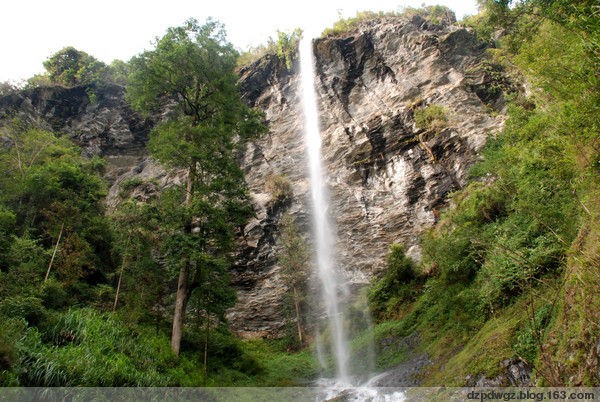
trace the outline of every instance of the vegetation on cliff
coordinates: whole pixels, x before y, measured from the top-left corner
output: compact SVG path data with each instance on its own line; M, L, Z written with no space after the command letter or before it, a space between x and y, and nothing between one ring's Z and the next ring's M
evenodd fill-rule
M452 195L451 206L422 238L423 255L420 270L429 277L415 302L399 306L395 314L403 318L394 325L396 335L422 334L422 350L431 355L435 364L424 376L426 384L466 385L481 378L510 385L503 370L508 362L522 362L533 371L532 382L539 385L598 385L600 368L596 350L600 333L596 290L598 283L597 270L600 266L600 255L597 247L600 185L598 168L600 153L598 108L600 104L599 11L591 2L545 2L529 1L516 3L484 1L482 14L465 21L496 46L489 51L491 57L524 74L528 83L527 95L512 95L503 132L488 141L481 162L472 169L470 185ZM394 299L408 300L405 288L411 279L396 274L397 285L390 289L388 276L398 268L389 262L388 273L371 288L377 312L387 296L387 305L395 305Z

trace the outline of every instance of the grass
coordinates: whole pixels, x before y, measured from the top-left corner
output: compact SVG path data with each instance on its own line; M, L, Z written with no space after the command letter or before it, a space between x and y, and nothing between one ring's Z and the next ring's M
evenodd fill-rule
M246 340L242 342L244 351L250 356L260 363L261 369L255 381L255 386L296 386L305 385L318 377L319 373L318 363L313 350L309 348L304 349L298 352L288 352L285 348L285 340L279 340L275 341L262 339Z

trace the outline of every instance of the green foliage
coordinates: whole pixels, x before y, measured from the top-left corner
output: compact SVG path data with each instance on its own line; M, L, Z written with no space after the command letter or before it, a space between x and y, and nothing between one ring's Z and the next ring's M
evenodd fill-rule
M237 61L237 67L240 68L251 64L267 55L271 55L276 56L285 63L287 69L291 70L294 62L297 58L298 47L298 43L302 36L302 31L299 27L290 32L277 31L277 36L274 40L271 36L268 40L266 45L262 45L252 48L247 51L240 54Z
M339 20L334 23L332 27L324 30L322 36L338 35L344 33L349 32L357 28L358 25L364 22L389 17L404 17L411 18L415 16L421 17L436 25L444 23L452 23L456 21L454 13L447 6L435 5L433 6L423 6L419 8L405 7L400 12L392 11L385 12L383 11L376 12L372 11L358 11L354 17L344 18L340 16Z
M440 131L448 126L448 118L446 110L442 105L429 105L423 108L419 108L414 111L414 118L417 128L429 131Z
M143 184L144 180L137 176L135 176L122 180L119 184L119 189L120 187L119 196L122 198L127 198L135 188Z
M13 296L15 297L5 298L0 304L0 316L12 318L22 318L31 326L36 326L42 323L45 319L47 313L39 298L33 297Z
M106 65L85 52L76 49L72 47L66 47L53 55L43 63L48 75L49 79L52 83L67 86L83 85L97 82L102 78L106 71Z
M290 344L291 347L301 347L305 342L304 329L307 323L307 310L308 280L310 269L310 255L308 246L300 234L299 229L292 216L287 213L283 215L281 222L281 235L279 241L281 249L278 257L278 261L282 269L282 276L290 291L287 298L289 304L284 309L288 318L288 326L289 338L293 340ZM295 329L291 328L294 322Z
M0 130L10 145L0 150L0 166L5 174L0 179L0 231L4 235L0 245L0 268L4 273L4 280L0 282L0 294L7 300L16 295L22 296L40 297L57 308L76 299L84 300L94 296L88 292L90 286L103 281L103 277L111 268L111 236L104 213L103 198L105 194L104 184L95 171L97 162L90 162L80 156L80 151L67 140L45 131L25 126L14 120ZM61 236L51 268L50 277L61 282L54 289L42 288L50 293L40 294L40 286L46 274L60 232Z
M3 81L5 82L0 82L0 96L7 96L15 94L18 92L19 88L18 86L9 81Z
M284 341L278 340L255 339L257 340L251 340L243 341L243 348L247 354L251 356L253 360L259 363L260 367L255 383L250 385L283 387L284 386L302 386L308 381L316 379L319 373L319 365L313 350L309 349L305 349L299 352L291 353L287 350L287 346Z
M471 20L479 24L478 32L490 35L499 28L504 28L494 55L525 74L530 85L530 97L514 96L510 100L507 119L503 131L488 142L483 152L483 161L473 167L469 184L451 197L451 207L422 239L423 258L422 269L429 275L421 296L408 308L406 317L396 325L405 333L417 331L424 336L424 348L442 363L432 369L429 385L441 383L463 385L465 376L483 374L490 379L500 374L499 362L516 356L525 360L543 373L545 381L557 385L569 383L568 370L562 363L551 366L549 333L556 339L570 337L562 343L569 356L573 344L592 345L587 339L597 339L598 328L565 333L563 328L554 328L553 306L559 305L570 319L564 328L581 328L582 323L594 321L592 312L569 314L575 306L568 295L566 281L572 280L579 289L587 289L592 278L579 274L573 278L574 265L581 272L588 272L579 265L592 264L590 259L577 251L585 236L576 239L577 232L591 234L590 223L597 212L596 174L593 162L598 148L598 85L594 46L595 23L591 22L588 3L524 1L507 8L508 2L485 2L485 12ZM598 380L577 375L585 383L596 384Z
M298 28L290 33L283 32L277 30L276 53L280 60L284 60L287 68L289 71L292 67L292 65L297 56L298 43L302 35L302 31Z
M33 386L133 386L168 385L170 380L167 370L171 363L165 360L164 349L168 350L168 344L158 345L152 343L151 336L148 343L140 343L137 335L129 331L118 321L89 309L69 310L61 315L52 331L49 345L43 342L38 331L29 330L22 346L24 355L21 365L20 381L22 385Z
M128 76L130 72L130 65L122 60L117 59L110 63L107 69L107 79L111 82L120 85L124 86L127 84Z
M386 269L382 277L371 284L368 293L368 299L371 310L374 316L378 318L393 317L403 303L413 301L418 292L420 277L412 260L404 254L404 249L402 245L398 244L392 244L386 260Z
M550 304L545 304L537 310L533 316L525 326L516 330L515 333L512 347L517 356L522 359L531 364L533 364L541 349L546 330L550 320L553 306Z
M427 20L433 24L438 25L445 23L452 23L456 22L456 18L454 13L451 9L446 6L440 5L433 5L431 6L422 6L419 8L407 7L403 9L403 15L410 17L419 16Z
M165 192L153 203L160 241L160 249L170 277L185 278L176 293L172 340L174 352L179 354L187 303L191 302L205 317L208 327L211 317L223 321L226 309L235 303L235 294L229 284L228 269L231 262L234 228L244 223L250 212L241 170L233 155L237 144L262 130L258 114L247 108L237 91L237 78L234 72L237 53L227 40L222 25L211 20L202 25L190 18L183 26L168 29L166 34L156 42L155 48L132 59L126 97L134 108L143 112L150 112L168 108L170 112L167 119L157 125L151 132L148 148L155 158L169 166L183 168L187 170L186 187L175 187ZM208 329L203 349L208 352Z
M393 17L401 15L401 13L395 12L385 12L381 11L377 12L369 11L359 11L354 17L346 18L342 18L341 15L339 20L335 22L331 28L327 28L323 31L322 36L338 35L347 32L354 30L361 22L382 18L385 17Z
M234 104L234 99L236 79L233 71L237 57L237 53L231 44L226 41L225 32L221 24L211 20L200 26L196 20L190 19L183 26L170 28L164 36L157 40L154 50L144 52L131 60L131 69L127 89L128 98L135 109L146 112L156 110L170 100L175 101L177 112L181 115L192 117L191 125L195 126L201 123L216 125L217 120L232 124L231 120L242 106L241 100ZM225 102L231 108L227 113L222 109Z

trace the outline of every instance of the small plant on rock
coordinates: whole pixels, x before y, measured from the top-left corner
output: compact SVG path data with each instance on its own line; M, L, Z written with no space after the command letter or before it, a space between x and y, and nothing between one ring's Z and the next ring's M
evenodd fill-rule
M269 205L274 206L275 204L283 202L291 198L293 194L291 183L287 176L279 174L271 174L266 180L265 186L266 190L270 195Z
M429 105L423 108L417 109L414 112L414 118L417 128L429 131L439 132L448 126L448 118L446 110L442 105Z

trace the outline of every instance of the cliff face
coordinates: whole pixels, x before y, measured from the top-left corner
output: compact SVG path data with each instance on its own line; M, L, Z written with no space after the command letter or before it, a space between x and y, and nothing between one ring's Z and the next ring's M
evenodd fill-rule
M363 284L383 268L389 245L403 242L409 256L420 259L419 234L434 223L440 209L444 207L448 193L464 185L468 168L475 160L487 137L500 127L503 118L491 116L490 110L503 107L502 96L490 90L493 84L482 68L485 48L467 31L448 25L433 25L418 17L411 19L389 18L369 22L344 35L319 39L314 42L318 80L316 84L321 109L322 149L331 199L330 214L337 230L338 239L335 251L339 268L344 271L351 286ZM238 288L238 306L228 315L233 329L245 336L271 336L281 333L284 321L281 307L288 288L281 277L277 259L278 224L284 211L291 213L303 231L309 233L310 200L302 132L303 124L297 65L289 71L273 57L259 61L242 71L241 87L248 103L265 111L270 133L246 147L242 161L257 216L245 228L241 257L234 271L234 282ZM271 196L265 186L265 177L285 175L292 184L293 196L288 204L272 206L269 202ZM443 111L447 121L433 127L418 127L414 117L432 106Z
M147 159L145 148L145 144L155 120L143 117L130 108L124 98L124 87L109 84L101 87L79 86L68 88L58 86L48 87L38 87L17 92L0 98L0 120L16 118L39 127L69 136L82 148L84 154L88 156L99 155L104 157L107 161L106 177L112 185L108 199L110 206L115 204L119 181L124 177L138 174L148 165L152 166L152 176L165 176L165 172Z
M318 81L316 85L321 111L323 157L331 199L330 214L338 235L335 253L339 267L344 271L352 288L366 283L381 270L390 244L403 243L409 255L420 259L419 234L433 224L449 193L465 184L466 170L475 160L486 138L500 127L503 117L492 117L489 111L499 111L503 105L502 95L484 67L484 47L468 32L446 23L434 25L416 16L410 20L394 17L364 23L357 30L339 36L318 39L314 43ZM310 238L310 199L302 131L303 125L297 62L290 70L276 56L267 56L241 71L240 87L247 102L265 111L269 132L246 146L240 155L255 213L239 240L239 250L231 278L238 291L238 303L228 316L232 329L242 336L280 337L284 330L287 287L277 261L279 229L283 212L291 213L306 238ZM150 188L135 189L140 198L183 179L181 174L169 174L147 157L143 148L154 120L142 118L127 106L120 86L108 86L91 90L85 87L65 88L36 88L0 98L0 119L15 116L70 136L90 155L99 154L108 159L107 177L112 184L108 202L112 206L118 201L119 181L138 175ZM294 194L287 201L273 203L266 184L271 176L287 176ZM430 127L416 124L415 117L432 106L443 111L447 121Z

